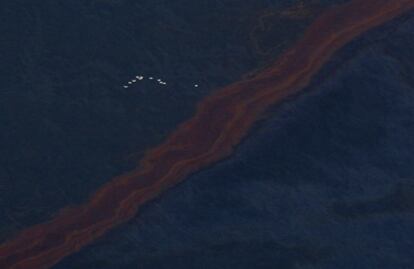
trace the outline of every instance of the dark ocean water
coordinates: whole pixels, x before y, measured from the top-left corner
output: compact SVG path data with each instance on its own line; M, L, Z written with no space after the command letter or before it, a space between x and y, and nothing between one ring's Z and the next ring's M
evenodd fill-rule
M78 253L67 258L53 268L58 269L206 268L345 268L413 268L414 228L414 65L414 14L410 13L357 39L340 51L322 70L305 92L271 109L230 158L194 175L143 207L136 217ZM246 73L263 67L294 41L320 10L329 5L346 1L212 0L208 1L118 0L28 1L16 0L0 2L0 63L0 242L23 228L50 218L59 208L84 201L90 193L113 177L133 167L145 150L161 142L176 125L192 115L196 102L218 88L239 79ZM148 80L125 89L121 86L137 74L160 77L169 83L163 88ZM305 8L285 18L278 13L305 2ZM271 14L260 28L258 19L262 14Z
M414 226L414 115L414 53L414 13L410 13L357 39L340 51L324 68L304 93L269 111L267 119L261 121L232 157L192 176L154 201L146 205L132 221L115 230L93 245L66 259L53 268L59 269L74 268L209 268L342 268L346 269L385 268L413 268Z
M278 13L298 4L297 0L283 1L256 0L248 1L195 1L191 0L169 1L156 0L130 1L79 0L69 1L58 0L30 1L17 0L0 2L1 35L0 40L0 165L0 241L23 228L47 220L62 207L83 202L95 190L113 177L134 167L145 150L161 142L175 126L192 115L197 101L214 90L239 79L246 73L261 67L295 40L318 12L333 2L329 1L305 1L304 12L292 12L293 16L282 16ZM147 79L126 89L121 86L137 75L152 76L168 81L168 86L162 86ZM258 27L260 15L269 13L262 27ZM259 54L258 50L268 51L268 55Z

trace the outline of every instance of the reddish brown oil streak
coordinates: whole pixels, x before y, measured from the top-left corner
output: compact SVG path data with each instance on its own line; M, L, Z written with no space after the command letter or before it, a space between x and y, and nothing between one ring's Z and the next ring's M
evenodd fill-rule
M18 236L0 246L0 268L27 269L37 269L50 268L64 257L77 251L97 238L113 227L133 217L141 205L182 180L187 176L229 155L247 132L255 121L266 108L303 89L326 61L334 52L360 34L393 18L414 7L414 0L354 0L345 5L330 9L313 22L299 42L285 53L271 66L253 78L232 84L216 92L199 103L195 115L176 129L165 142L147 153L135 170L115 178L97 191L86 204L74 208L62 210L59 215L49 222L37 225L21 232Z

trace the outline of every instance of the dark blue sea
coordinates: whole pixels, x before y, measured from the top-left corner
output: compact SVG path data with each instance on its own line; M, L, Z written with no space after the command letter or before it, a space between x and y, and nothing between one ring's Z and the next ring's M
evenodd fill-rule
M414 13L411 12L363 35L340 50L301 94L271 108L257 124L231 157L195 174L143 207L134 219L56 265L53 269L123 269L202 268L207 269L246 268L317 269L414 268L414 53ZM59 208L84 202L91 193L104 183L135 166L145 151L161 142L181 122L193 114L196 103L208 94L267 65L296 40L314 17L327 7L344 1L278 1L274 0L238 1L141 0L26 1L16 0L0 2L0 49L0 240L6 240L22 229L53 217ZM271 14L263 21L257 20L262 14ZM283 15L283 11L291 11L294 15ZM142 81L135 76L145 76Z

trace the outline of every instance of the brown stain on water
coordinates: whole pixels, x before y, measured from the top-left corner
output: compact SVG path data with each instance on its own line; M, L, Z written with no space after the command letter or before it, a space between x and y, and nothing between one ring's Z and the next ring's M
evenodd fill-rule
M255 121L269 106L279 102L303 89L334 52L360 34L389 20L414 7L414 0L353 0L346 4L328 10L315 20L307 30L301 40L283 54L270 66L254 77L227 86L201 101L194 116L179 126L162 144L147 152L136 169L126 174L118 176L97 190L86 203L77 207L64 209L51 221L34 226L23 231L13 239L0 246L0 269L42 269L51 267L65 257L75 252L96 239L115 226L126 221L134 216L140 206L181 181L192 173L208 166L230 155L237 144L241 141Z

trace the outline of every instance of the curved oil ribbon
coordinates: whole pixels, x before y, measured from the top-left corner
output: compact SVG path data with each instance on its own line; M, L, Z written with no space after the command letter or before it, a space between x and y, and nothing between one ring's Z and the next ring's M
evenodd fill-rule
M166 141L146 154L136 169L126 174L115 178L95 192L88 202L75 208L64 209L51 221L34 226L23 231L16 237L0 246L0 269L40 269L49 268L66 256L72 254L93 241L110 229L134 216L141 205L182 180L187 176L231 154L234 146L238 144L258 117L266 108L303 89L334 52L360 34L393 18L414 7L414 0L354 0L343 5L330 9L317 18L306 31L301 40L279 57L276 62L253 78L235 83L220 90L200 102L193 117L179 126Z

